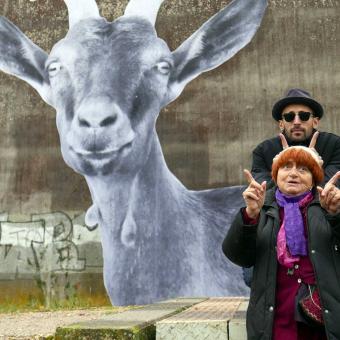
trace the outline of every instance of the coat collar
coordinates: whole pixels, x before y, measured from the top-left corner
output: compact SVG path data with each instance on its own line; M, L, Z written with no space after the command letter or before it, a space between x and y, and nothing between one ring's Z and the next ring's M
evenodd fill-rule
M275 198L275 192L277 188L277 186L275 186L267 191L264 203L264 209L266 210L266 214L270 215L277 219L279 219L279 208ZM313 188L314 199L311 201L309 205L319 204L319 196L317 191L316 188Z
M264 205L264 209L266 212L266 214L271 216L278 220L279 220L279 208L275 198L275 192L277 188L277 186L275 186L273 187L267 191L265 198Z

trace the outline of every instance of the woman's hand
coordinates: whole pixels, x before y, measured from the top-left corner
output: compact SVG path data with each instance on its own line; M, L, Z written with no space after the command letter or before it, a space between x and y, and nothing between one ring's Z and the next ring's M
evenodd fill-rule
M263 205L266 192L266 180L261 184L257 183L249 171L245 169L244 172L249 185L242 195L246 204L246 211L247 215L251 218L257 218Z
M340 171L338 171L326 184L324 188L318 186L317 189L319 193L319 197L321 206L329 213L331 214L335 214L340 213L340 190L336 186L337 180L340 179Z

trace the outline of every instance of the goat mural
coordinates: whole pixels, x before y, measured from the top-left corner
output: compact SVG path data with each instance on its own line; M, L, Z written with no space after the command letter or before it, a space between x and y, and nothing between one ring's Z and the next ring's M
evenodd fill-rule
M154 27L156 16L162 0L131 0L123 16L110 23L100 16L95 0L65 0L69 13L70 28L65 38L56 44L49 55L34 44L15 26L2 16L0 23L0 69L26 81L38 91L44 101L56 109L56 118L63 158L68 165L86 178L94 204L86 213L86 222L89 226L100 225L104 260L104 283L113 305L141 304L175 296L205 296L242 295L247 292L241 278L241 272L223 258L221 251L221 243L233 214L241 203L240 187L233 187L202 191L188 191L167 168L155 128L155 123L160 109L178 97L187 83L203 72L213 69L230 58L250 41L258 29L267 5L267 0L235 0L209 20L172 53L165 42L157 37Z

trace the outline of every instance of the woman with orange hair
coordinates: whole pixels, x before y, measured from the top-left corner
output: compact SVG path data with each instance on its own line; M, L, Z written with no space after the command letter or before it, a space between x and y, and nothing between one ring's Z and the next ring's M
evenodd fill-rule
M253 178L249 171L244 170L250 186L242 193L246 206L237 215L223 243L223 251L231 261L243 267L254 267L254 271L247 317L247 332L249 340L271 339L276 340L340 340L340 190L334 185L340 177L340 171L327 183L324 189L316 186L323 180L322 162L313 148L294 146L287 147L273 159L272 176L277 186L266 192L266 183L259 184Z

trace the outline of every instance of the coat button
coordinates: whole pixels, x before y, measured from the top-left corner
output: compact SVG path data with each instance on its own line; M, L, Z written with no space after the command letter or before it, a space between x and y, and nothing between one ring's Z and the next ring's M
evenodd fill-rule
M325 309L325 313L328 314L329 312L329 310Z
M295 269L299 269L299 265L297 263L294 267Z
M334 247L335 251L338 251L339 249L338 245L335 245Z
M273 312L274 308L273 306L270 306L269 309L270 312Z
M301 278L298 278L297 282L300 284L302 282Z
M310 253L315 254L315 250L314 249L310 251L312 252Z

